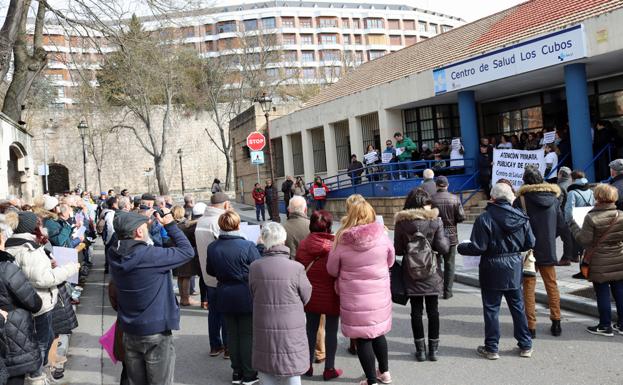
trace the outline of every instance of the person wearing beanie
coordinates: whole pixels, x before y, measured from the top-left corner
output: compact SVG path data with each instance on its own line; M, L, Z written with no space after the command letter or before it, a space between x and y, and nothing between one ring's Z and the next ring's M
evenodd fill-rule
M50 367L48 363L48 353L54 339L54 333L52 327L52 312L58 300L58 285L64 282L72 276L78 274L80 267L79 263L69 264L53 268L52 264L53 258L49 256L44 247L48 240L43 230L40 219L33 212L19 212L19 222L12 237L6 241L6 251L15 258L15 262L21 269L28 280L36 290L43 304L40 310L34 314L34 321L35 333L41 359L41 365L29 374L31 384L43 385L52 376Z
M610 184L616 188L618 192L619 197L616 203L616 205L619 210L623 210L623 159L616 159L609 163L611 179Z
M581 207L591 207L595 205L595 200L593 191L590 186L584 172L580 170L576 170L572 172L572 178L573 182L568 188L568 193L564 211L565 220L570 223L573 218L573 209ZM579 262L584 250L578 242L571 236L573 246L572 247L571 257L567 260L561 259L559 263L560 266L569 266L573 262ZM580 270L580 272L572 276L577 279L583 279L584 277Z
M568 167L564 166L559 168L557 176L558 178L557 183L560 188L561 194L559 198L561 208L563 212L567 203L567 190L572 183L572 170ZM566 261L574 261L574 245L575 243L570 232L565 232L560 235L563 246L563 254L559 262L559 265L566 265Z
M536 242L533 251L536 260L535 265L543 280L547 294L550 313L550 319L552 323L550 330L553 336L561 336L560 296L555 269L558 264L558 259L556 253L556 236L570 231L564 219L559 200L560 188L555 184L545 183L543 177L537 167L529 165L525 167L523 178L524 185L518 190L518 196L513 205L524 212L530 219L530 224L536 237ZM526 276L523 281L526 312L529 328L534 339L536 335L536 300L535 296L536 282L536 276Z

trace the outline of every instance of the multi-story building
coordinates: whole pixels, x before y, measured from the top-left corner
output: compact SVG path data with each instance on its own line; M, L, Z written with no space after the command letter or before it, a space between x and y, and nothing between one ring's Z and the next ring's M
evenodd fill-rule
M280 52L278 62L270 63L263 68L268 79L283 75L305 84L333 83L338 80L343 70L380 57L441 33L446 32L464 23L460 18L411 7L398 1L394 4L378 4L373 1L347 2L301 1L270 1L248 2L171 15L166 29L174 33L177 42L192 48L205 57L212 57L240 52L246 40L259 36L270 37L274 49ZM45 48L52 53L46 74L52 81L57 90L57 106L62 107L73 102L80 77L86 76L94 82L94 74L102 60L102 55L112 50L103 37L98 41L73 35L61 26L52 26L46 29ZM152 30L163 28L162 22L143 18L145 27Z

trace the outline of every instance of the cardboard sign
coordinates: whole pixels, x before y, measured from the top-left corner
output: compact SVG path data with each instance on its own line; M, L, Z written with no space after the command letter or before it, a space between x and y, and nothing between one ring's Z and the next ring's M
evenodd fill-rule
M374 163L378 161L378 154L375 152L371 152L364 155L366 162L367 163Z
M577 223L580 228L582 227L585 219L588 212L594 208L593 206L588 206L584 207L576 207L572 208L572 216L573 220Z
M248 224L243 226L241 223L240 230L241 234L248 240L256 244L260 236L261 228L259 225L250 225Z
M396 148L395 150L396 156L400 156L404 151L404 148Z
M326 196L326 192L324 188L320 187L320 188L317 187L313 189L313 193L315 197L319 197Z
M58 247L54 246L53 249L53 254L54 258L59 266L65 266L65 265L78 263L78 255L77 251L73 248ZM67 279L67 282L77 284L78 282L78 274L75 274Z
M385 163L390 163L393 157L393 154L391 153L382 153L382 163L387 164Z
M461 147L461 142L460 138L456 138L452 140L452 145L451 143L452 149L459 150Z
M544 134L543 141L544 144L554 143L555 142L556 132L554 131L550 131L552 132L547 132Z
M492 184L495 185L499 179L507 179L513 184L513 188L516 190L523 185L523 177L525 165L534 165L538 167L539 172L543 175L546 168L544 158L544 149L532 151L507 149L494 149L492 177Z

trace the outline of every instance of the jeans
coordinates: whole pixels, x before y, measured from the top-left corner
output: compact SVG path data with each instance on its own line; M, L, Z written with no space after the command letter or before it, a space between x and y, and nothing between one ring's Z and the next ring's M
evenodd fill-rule
M48 364L48 353L54 339L54 334L52 320L52 311L34 317L34 322L36 338L42 360L41 362L41 366L37 374L41 374L42 368Z
M376 374L375 357L378 362L379 372L384 373L388 371L388 348L386 339L384 335L371 339L358 338L356 341L357 347L357 354L369 385L377 384Z
M438 295L432 295L430 296L418 296L410 297L411 307L411 322L413 334L415 340L425 338L425 335L423 325L423 310L424 302L425 300L428 320L428 325L429 339L439 339L439 332L440 326L438 306Z
M266 373L260 372L261 384L264 385L301 385L301 377L299 376L281 377Z
M210 348L216 350L227 347L227 331L223 314L216 310L216 303L217 289L214 287L207 287L208 317L209 336Z
M457 251L457 244L450 247L448 254L443 255L443 262L444 284L444 295L451 295L453 286L455 271L455 259Z
M319 200L315 200L315 210L320 210L324 209L326 202L326 200L324 199L317 199Z
M335 359L337 348L337 337L339 322L339 316L326 315L325 318L325 342L326 352L325 369L333 369L335 366ZM316 313L306 313L307 324L306 325L307 335L310 352L310 366L313 362L314 358L314 351L316 347L316 337L320 322L321 315Z
M256 211L256 217L257 221L260 221L260 215L261 213L262 220L265 221L265 205L263 204L257 204L255 205Z
M252 366L252 345L253 341L252 318L252 313L246 314L224 314L227 327L228 339L228 347L230 355L231 364L234 374L241 375L243 379L251 379L256 377L257 373Z
M499 314L502 297L504 296L509 307L513 321L514 335L520 349L529 349L533 346L526 317L521 289L503 290L481 289L485 328L485 347L488 352L498 352L498 347L500 335L499 318Z
M593 284L596 295L600 321L598 326L605 327L611 327L612 323L610 293L611 289L615 300L618 319L618 325L623 325L623 280L616 281L601 283L594 282Z
M550 320L560 320L560 295L557 283L555 266L536 266L536 269L540 274L543 280L548 298L548 303L550 311ZM523 277L525 306L529 329L536 329L536 300L535 296L536 282L536 277Z
M199 276L199 282L200 294L201 302L208 302L208 288L203 279L203 275L201 273Z
M126 333L123 334L123 342L125 353L125 359L124 361L129 385L172 385L173 381L176 355L171 332L167 332L144 336L139 336Z

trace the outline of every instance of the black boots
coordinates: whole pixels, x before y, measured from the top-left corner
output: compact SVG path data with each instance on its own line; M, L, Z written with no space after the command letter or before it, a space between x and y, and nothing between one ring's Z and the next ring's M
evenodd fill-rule
M416 361L421 362L426 361L426 345L424 337L423 339L419 339L415 340L416 351L415 355Z
M531 339L535 339L536 337L536 329L529 329L529 331L531 335Z
M552 320L551 333L553 336L557 337L561 335L561 321L559 320Z
M429 339L429 354L428 359L431 361L437 361L437 357L439 345L439 339Z

